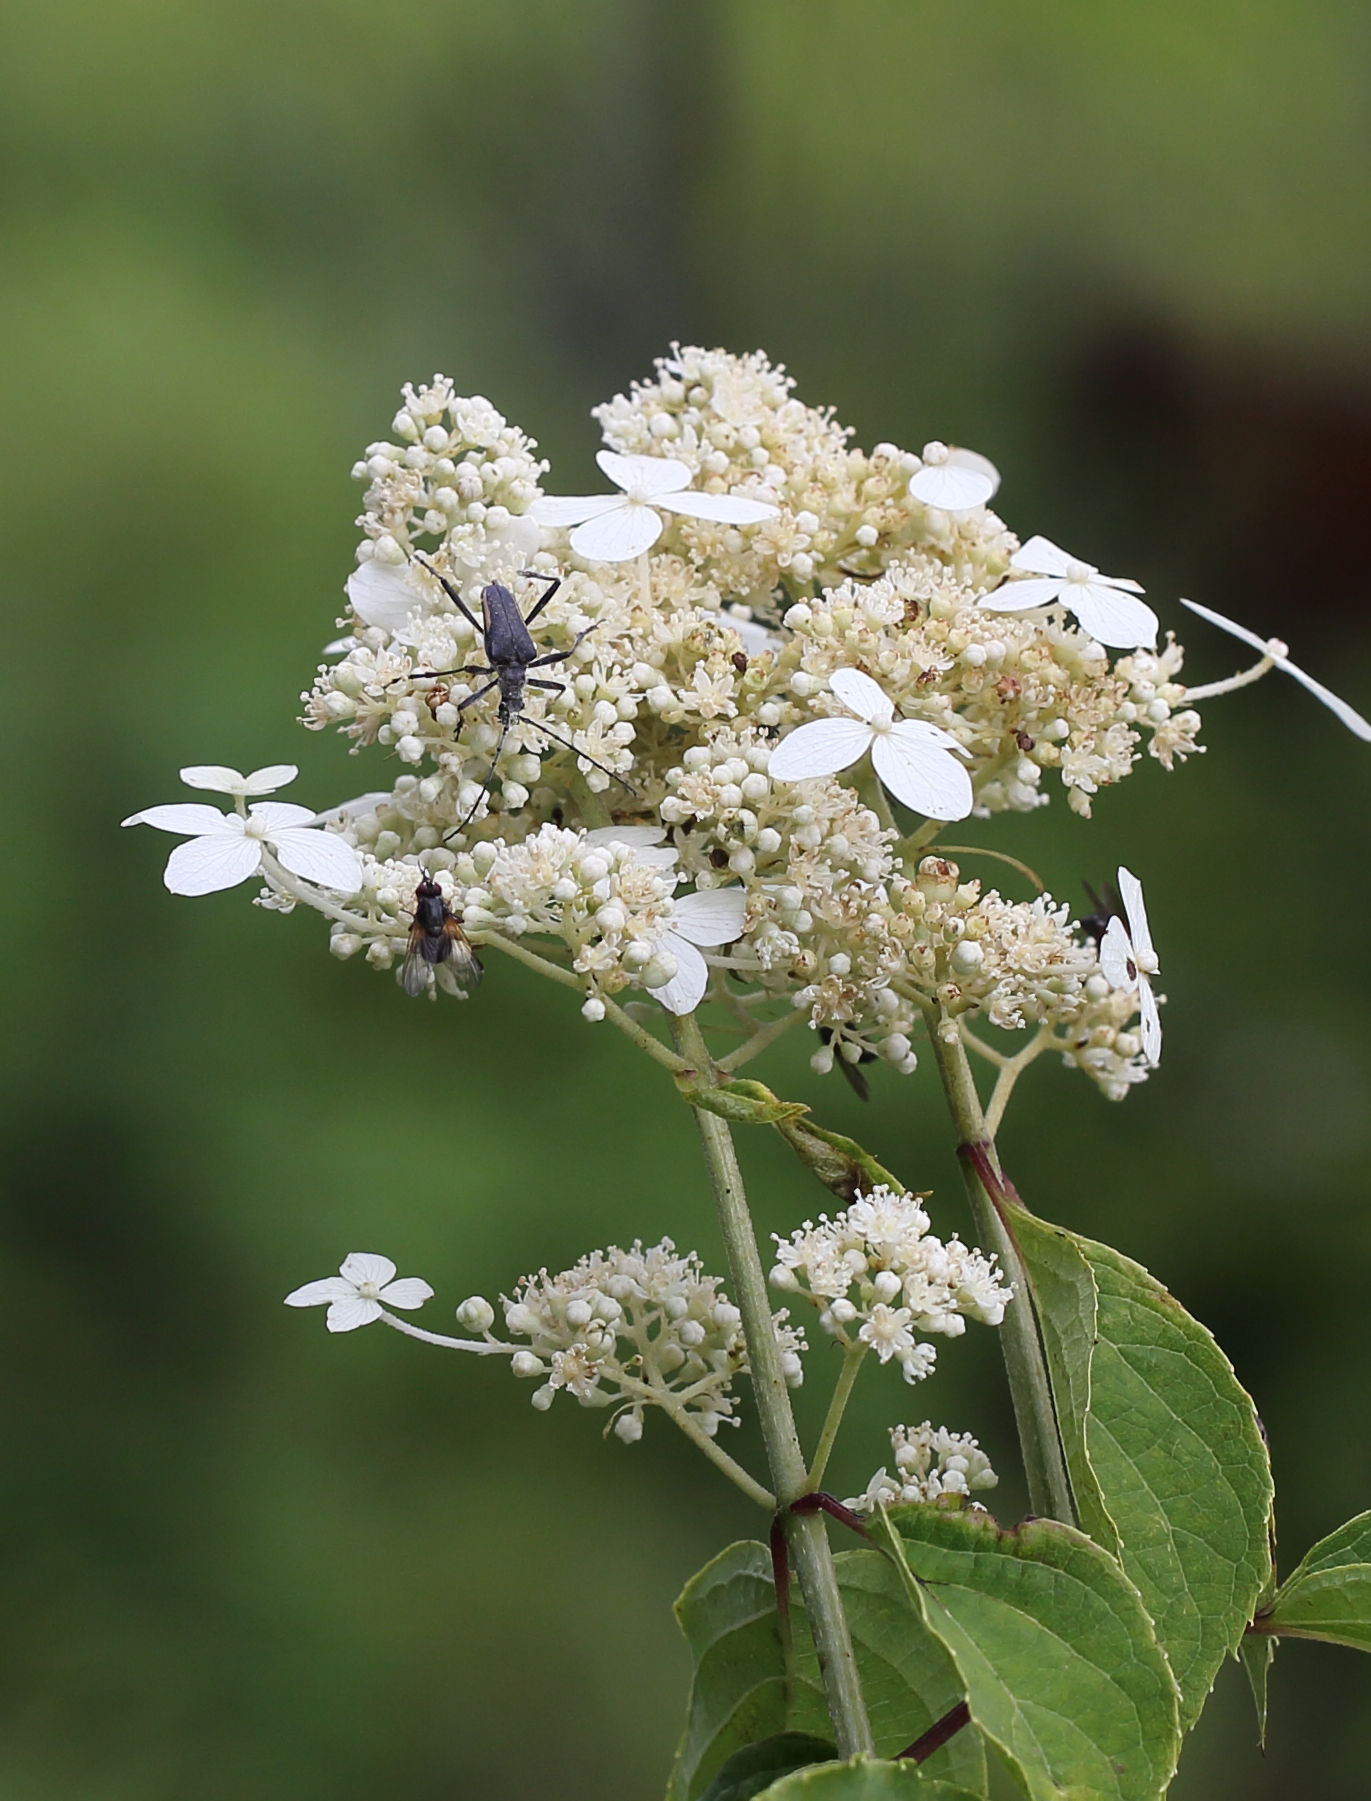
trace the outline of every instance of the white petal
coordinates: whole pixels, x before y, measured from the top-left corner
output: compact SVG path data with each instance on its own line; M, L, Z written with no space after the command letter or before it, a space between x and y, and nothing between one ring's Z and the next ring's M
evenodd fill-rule
M233 795L245 792L245 778L239 771L223 766L189 766L178 771L183 784L199 789Z
M1162 1031L1157 1003L1152 987L1146 976L1141 976L1139 982L1139 1000L1141 1035L1144 1052L1150 1065L1154 1068L1159 1064L1162 1043Z
M420 1307L434 1295L434 1289L421 1278L402 1278L382 1288L379 1299L391 1306L407 1310Z
M784 781L794 781L837 773L858 760L869 748L873 735L869 726L859 720L833 717L805 724L793 731L772 751L768 765L769 776Z
M1020 611L1054 604L1062 595L1066 583L1060 578L1007 579L1001 586L975 603L982 608L995 612Z
M1123 922L1115 914L1110 919L1098 951L1101 971L1113 989L1127 990L1137 986L1136 966L1134 962L1132 945Z
M620 454L601 449L596 455L598 465L619 487L627 491L636 489L646 495L662 495L688 488L694 473L686 463L671 458Z
M533 502L528 514L538 525L553 528L563 528L579 524L622 505L622 497L616 494L585 497L541 496Z
M1109 586L1136 594L1141 594L1145 592L1143 585L1130 579L1111 576L1102 576L1098 578Z
M593 829L585 833L583 843L587 846L599 846L617 843L630 847L651 846L660 844L666 835L665 828L650 826L611 826Z
M1365 740L1371 741L1371 726L1361 715L1283 655L1273 654L1265 641L1251 631L1202 604L1182 598L1182 605L1259 651L1263 656L1271 656L1274 663L1313 693L1354 733Z
M1157 616L1146 603L1100 580L1085 584L1071 583L1063 586L1061 596L1086 631L1100 643L1117 648L1155 647L1159 624Z
M698 946L712 947L734 942L743 934L747 896L743 888L735 887L691 892L679 897L674 903L670 928L671 934Z
M308 808L294 803L260 802L250 806L249 813L254 823L259 826L268 834L295 827L308 825L316 815Z
M834 670L829 683L831 690L849 710L865 721L884 715L889 717L894 711L893 704L874 679L862 671L845 667Z
M425 596L410 582L408 565L387 564L370 559L354 570L345 583L345 592L352 611L366 624L391 632L404 624L411 613L426 604Z
M1135 954L1135 961L1155 954L1140 880L1121 865L1116 872L1120 897L1123 902L1128 921L1129 935Z
M955 446L949 448L947 460L948 464L979 472L989 479L992 485L991 495L999 489L1001 479L1000 472L990 459L972 450Z
M319 886L350 895L359 892L363 882L363 870L356 852L341 836L316 828L296 828L272 835L271 842L282 865L293 874Z
M871 749L874 770L887 790L909 807L928 818L950 821L967 817L973 808L974 795L968 771L955 755L918 728L918 722L898 722L889 732L876 735Z
M1035 534L1011 558L1011 567L1034 574L1048 576L1065 576L1074 559L1045 537Z
M356 1291L354 1286L338 1275L308 1283L291 1292L285 1299L286 1306L301 1307L319 1305L353 1297Z
M777 516L779 509L771 504L743 497L692 492L663 494L656 498L656 504L680 514L723 523L752 524Z
M389 1283L397 1276L396 1265L389 1259L381 1255L372 1253L351 1253L344 1261L340 1269L341 1276L356 1286L369 1282L379 1287Z
M648 991L670 1012L679 1016L693 1012L702 999L708 984L708 967L699 951L682 937L669 931L665 936L665 946L675 957L678 965L676 974L668 983Z
M331 1332L343 1332L353 1330L379 1319L383 1313L379 1301L354 1295L348 1299L341 1299L333 1302L326 1317L326 1327Z
M313 815L312 822L318 824L337 819L357 819L376 812L380 805L391 801L393 797L392 791L371 791Z
M1371 741L1371 724L1349 705L1285 657L1276 656L1274 660L1277 667L1290 675L1325 704L1351 731L1364 740Z
M275 765L265 767L248 774L243 784L243 793L248 796L266 795L273 792L295 780L299 773L297 765Z
M631 560L651 548L664 529L661 515L648 505L621 501L612 509L581 525L570 533L570 547L579 555L591 561L617 562Z
M994 494L997 483L982 471L959 466L949 461L943 464L927 465L916 472L909 482L909 493L924 504L946 511L966 511L982 505Z
M196 896L227 889L251 877L260 868L261 844L241 836L214 835L197 837L177 846L172 852L164 872L164 884L173 893Z
M242 837L243 821L235 814L225 814L207 805L194 803L174 803L145 809L121 821L123 827L144 822L160 829L190 836L227 835Z

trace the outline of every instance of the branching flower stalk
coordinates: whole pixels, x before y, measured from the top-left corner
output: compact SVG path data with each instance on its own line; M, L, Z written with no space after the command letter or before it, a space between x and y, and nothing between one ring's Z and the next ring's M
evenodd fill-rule
M1195 601L1183 605L1260 653L1256 666L1226 680L1187 686L1184 650L1137 587L1035 535L1021 541L989 507L1000 478L983 456L942 442L867 450L766 358L675 346L650 378L602 406L604 494L548 494L533 440L443 376L405 391L389 437L369 445L353 471L366 490L345 612L306 695L304 724L384 753L391 784L319 812L272 798L298 771L187 766L182 782L233 802L156 805L126 819L179 835L163 878L173 895L200 895L253 880L263 909L318 913L336 959L396 972L404 997L471 999L489 951L539 974L665 1070L694 1113L728 1267L728 1286L668 1240L592 1251L566 1270L527 1273L497 1308L479 1295L461 1302L456 1337L402 1319L434 1291L372 1252L288 1296L294 1306L327 1305L331 1332L380 1323L431 1346L505 1360L540 1412L567 1394L631 1446L656 1410L779 1525L801 1588L839 1755L939 1756L972 1732L993 1744L1025 1794L1160 1795L1223 1654L1309 1627L1270 1575L1267 1460L1250 1404L1207 1335L1136 1266L1026 1213L1002 1173L994 1141L1020 1076L1049 1050L1118 1102L1159 1067L1163 994L1140 881L1124 866L1080 918L1024 862L990 845L946 845L953 823L1038 811L1056 791L1082 817L1146 755L1168 772L1201 750L1195 701L1239 692L1275 670L1301 683L1363 740L1371 725L1267 640ZM821 1488L861 1372L918 1387L970 1321L1000 1330L1033 1521L1003 1536L978 1499L997 1479L977 1438L931 1422L891 1427L889 1460L847 1504ZM813 1032L812 1074L845 1073L855 1089L916 1075L926 1039L949 1106L978 1244L938 1236L926 1202L850 1140L751 1078L752 1065L799 1027ZM935 1639L967 1692L922 1729L875 1738L823 1513L861 1528L905 1586L910 1636ZM1157 1364L1203 1392L1157 1393L1148 1429L1166 1456L1117 1490L1091 1460L1089 1420L1148 1406L1153 1365L1111 1392L1126 1345L1095 1371L1105 1283L1177 1343ZM733 1147L734 1124L777 1129L840 1206L778 1238L770 1272L761 1259ZM809 1346L796 1309L842 1356L819 1440L807 1461L790 1403ZM1104 1669L1081 1718L1048 1682L1063 1637L1085 1664L1092 1606L1126 1656ZM1044 1608L1038 1655L977 1639L995 1609L953 1618L964 1588L1010 1606L1023 1634ZM714 1716L699 1703L671 1792L698 1797L729 1760L726 1746L689 1751ZM786 1638L788 1585L745 1692L796 1697L797 1666L765 1663ZM767 1458L767 1482L722 1448L749 1381ZM1197 1532L1190 1489L1204 1478L1240 1509L1236 1539ZM1172 1564L1150 1553L1171 1468L1184 1471ZM1005 865L1024 900L965 874L956 857ZM1000 1727L1024 1717L1064 1723L1052 1748ZM755 1613L755 1551L741 1546L738 1575ZM1224 1422L1213 1444L1184 1434L1192 1418ZM1360 1570L1371 1552L1350 1527L1345 1562ZM1058 1620L1053 1595L1090 1602ZM983 1102L970 1058L994 1071ZM956 1781L983 1793L973 1757Z

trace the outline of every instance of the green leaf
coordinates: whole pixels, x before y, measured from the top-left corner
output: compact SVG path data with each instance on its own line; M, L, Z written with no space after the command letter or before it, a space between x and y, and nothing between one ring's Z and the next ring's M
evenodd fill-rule
M808 1110L804 1103L782 1101L763 1084L752 1079L738 1079L715 1084L699 1081L692 1077L677 1077L677 1086L684 1099L693 1107L714 1113L735 1124L767 1125L784 1123L795 1119Z
M782 1776L809 1765L837 1761L836 1747L828 1740L803 1733L783 1733L748 1746L731 1755L702 1796L700 1801L750 1801Z
M776 1122L777 1129L815 1176L846 1203L850 1203L859 1191L868 1192L874 1187L884 1185L899 1194L906 1192L902 1183L849 1137L819 1127L809 1120L798 1118Z
M957 1666L976 1727L996 1746L1021 1788L1034 1801L1156 1801L1174 1772L1179 1746L1175 1685L1136 1590L1111 1556L1074 1529L1048 1520L1032 1520L1008 1532L987 1515L913 1506L892 1508L872 1527L891 1548L904 1573L907 1591Z
M667 1801L694 1801L729 1757L742 1748L785 1731L788 1725L785 1668L768 1548L753 1541L744 1541L728 1547L691 1579L676 1604L676 1616L693 1655L694 1671L686 1725L672 1772Z
M1371 1649L1371 1512L1357 1516L1313 1547L1258 1617L1263 1631L1252 1638L1269 1635L1311 1637L1363 1649Z
M1181 1690L1181 1729L1188 1730L1198 1716L1224 1657L1236 1651L1270 1574L1269 1528L1272 1492L1269 1459L1252 1403L1210 1334L1140 1266L1107 1247L1012 1209L1007 1216L1033 1286L1080 1524L1095 1541L1116 1555L1141 1594Z
M858 1757L849 1762L824 1764L786 1777L758 1795L757 1801L976 1801L978 1793L923 1774L920 1766Z
M675 1609L696 1663L686 1724L671 1779L667 1801L698 1801L729 1758L745 1747L788 1731L823 1737L831 1733L816 1656L796 1584L791 1584L795 1679L787 1685L784 1653L776 1613L769 1550L757 1542L735 1543L690 1580ZM887 1758L904 1749L963 1699L963 1690L949 1657L910 1607L902 1578L887 1559L874 1550L855 1550L835 1559L877 1751ZM985 1794L985 1758L978 1734L964 1729L922 1767L932 1775L949 1777L979 1796Z

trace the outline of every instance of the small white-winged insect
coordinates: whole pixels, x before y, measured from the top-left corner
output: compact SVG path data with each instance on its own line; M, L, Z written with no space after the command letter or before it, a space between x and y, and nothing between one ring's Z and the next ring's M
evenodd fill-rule
M1127 925L1116 915L1110 918L1099 946L1100 971L1116 990L1137 989L1142 1043L1149 1065L1154 1068L1159 1064L1162 1041L1160 1017L1150 978L1159 974L1159 965L1152 941L1141 884L1132 873L1120 865L1117 874L1118 888L1127 918Z

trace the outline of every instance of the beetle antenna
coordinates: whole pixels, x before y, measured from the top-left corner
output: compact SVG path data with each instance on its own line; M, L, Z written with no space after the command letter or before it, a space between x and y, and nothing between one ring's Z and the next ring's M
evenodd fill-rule
M549 737L572 751L576 756L581 757L620 784L626 792L636 798L638 792L625 779L578 747L569 739L555 732L542 721L533 719L525 714L523 718L525 724L545 733Z
M478 810L482 800L488 795L498 764L509 729L509 720L502 722L500 735L485 780L475 801L461 822L444 835L444 843L463 832Z

